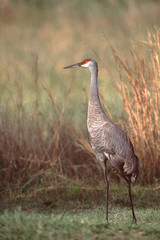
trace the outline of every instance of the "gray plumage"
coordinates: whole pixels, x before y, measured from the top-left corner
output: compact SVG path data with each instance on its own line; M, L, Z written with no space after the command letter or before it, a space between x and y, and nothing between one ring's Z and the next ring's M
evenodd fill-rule
M113 171L123 178L126 182L128 186L130 200L132 212L133 220L136 224L136 219L134 211L131 193L131 182L135 183L139 174L139 162L137 157L134 152L133 146L129 138L126 133L122 130L107 117L102 108L99 98L97 85L98 67L97 63L92 59L86 59L80 63L78 63L64 68L76 67L76 66L88 68L91 73L91 78L90 93L88 107L87 122L87 126L89 137L90 143L95 153L97 159L101 165L104 173L106 190L106 219L108 222L108 199L109 183L107 179L106 161L109 161L113 169Z

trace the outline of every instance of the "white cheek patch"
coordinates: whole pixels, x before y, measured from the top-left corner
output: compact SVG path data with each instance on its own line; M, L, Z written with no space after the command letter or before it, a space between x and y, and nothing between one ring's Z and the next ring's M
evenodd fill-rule
M88 62L86 63L81 65L81 67L83 67L87 68L89 66L90 62Z

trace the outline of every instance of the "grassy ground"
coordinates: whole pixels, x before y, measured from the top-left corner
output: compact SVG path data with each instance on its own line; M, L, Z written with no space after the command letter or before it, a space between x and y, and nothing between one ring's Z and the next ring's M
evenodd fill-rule
M138 222L138 225L131 224L131 212L129 206L127 192L123 185L115 186L114 184L111 188L109 214L109 225L105 221L105 210L104 193L102 189L100 195L96 195L96 191L88 192L88 198L84 192L84 191L77 195L70 195L65 199L60 199L61 195L59 193L57 200L52 201L48 197L48 202L42 198L37 198L27 199L27 198L1 202L0 209L1 209L0 222L0 239L25 239L23 240L32 239L95 239L159 239L160 235L160 231L159 224L160 220L159 203L158 197L159 193L159 189L154 189L137 186L133 191L135 210ZM67 189L63 189L64 192Z
M129 210L125 208L112 208L110 213L111 219L109 224L106 223L104 219L104 213L105 209L102 207L96 207L91 210L80 210L77 214L70 211L49 214L49 215L37 213L33 212L29 214L18 209L12 212L5 211L3 215L0 216L0 235L1 239L12 239L16 240L21 239L27 240L28 239L41 239L45 240L56 239L54 240L63 239L147 239L152 240L159 239L160 235L159 223L160 219L160 215L157 210L151 209L143 209L139 210L138 215L139 223L136 225L132 225L128 216L129 214Z

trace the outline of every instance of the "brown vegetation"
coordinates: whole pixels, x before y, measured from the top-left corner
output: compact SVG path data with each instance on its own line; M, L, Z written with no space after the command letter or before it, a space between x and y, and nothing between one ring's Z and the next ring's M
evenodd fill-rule
M140 176L141 182L146 183L152 183L160 180L160 175L160 109L159 104L160 106L160 48L159 29L154 33L148 32L148 41L140 43L135 43L133 49L130 50L130 59L125 58L125 60L117 55L116 51L111 47L118 67L120 82L119 84L116 84L123 99L124 107L127 117L127 121L123 121L124 127L127 131L132 140L134 147L139 158L141 163L141 172Z

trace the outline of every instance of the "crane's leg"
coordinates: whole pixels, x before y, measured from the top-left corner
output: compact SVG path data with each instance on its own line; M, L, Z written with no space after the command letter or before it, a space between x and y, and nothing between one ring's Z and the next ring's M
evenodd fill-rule
M103 155L105 154L97 153L96 152L96 157L100 164L103 170L104 175L104 179L106 192L106 220L108 223L108 199L109 187L109 183L107 177L107 173L106 162L107 160L105 156Z
M137 223L137 220L135 216L133 204L131 192L131 184L129 181L128 185L128 189L130 201L132 212L133 219L133 223Z
M109 187L109 183L107 178L107 174L106 163L105 164L105 168L103 169L104 171L104 178L105 182L106 194L106 220L108 223L108 201Z

